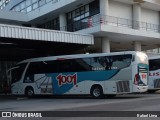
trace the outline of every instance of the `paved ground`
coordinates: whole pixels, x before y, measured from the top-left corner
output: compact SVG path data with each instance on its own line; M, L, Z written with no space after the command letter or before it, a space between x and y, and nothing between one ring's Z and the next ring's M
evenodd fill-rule
M80 117L81 116L86 115L83 111L95 111L90 113L92 114L94 113L93 117L97 115L99 117L95 117L91 118L92 115L89 115L89 118L85 117L77 118L79 117L65 117L62 114L62 117L48 118L44 119L47 120L53 120L57 119L64 120L75 120L73 119L82 120L89 120L87 119L96 120L102 120L100 119L109 120L113 119L112 120L116 119L121 120L125 119L128 120L128 119L132 120L136 119L134 118L108 118L99 118L100 115L105 116L105 114L109 114L106 111L160 111L160 93L155 93L157 94L140 94L120 95L114 98L110 98L110 99L106 98L102 99L93 99L90 97L83 97L79 96L71 97L47 97L41 96L33 98L27 98L23 96L22 97L12 96L0 96L0 111L66 111L72 116L72 113L74 113L78 111L82 111L82 113L78 113ZM150 120L151 118L136 118L137 119L141 119ZM0 120L7 120L10 118L0 118ZM152 118L154 120L158 120L158 118ZM97 111L101 111L100 113L95 113ZM115 113L116 115L116 112L112 112L112 114ZM18 118L21 120L22 120L22 118ZM27 118L29 119L33 120L31 118ZM66 112L62 112L63 114ZM12 118L13 120L16 118ZM41 120L40 118L37 119ZM72 111L74 112L70 112L71 111ZM128 114L127 112L125 113Z

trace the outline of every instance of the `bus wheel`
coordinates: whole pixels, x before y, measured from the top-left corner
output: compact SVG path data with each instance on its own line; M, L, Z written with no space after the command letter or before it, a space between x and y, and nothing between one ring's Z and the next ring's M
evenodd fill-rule
M101 86L93 86L91 89L91 93L92 97L97 99L102 98L103 98L103 91Z
M27 89L26 87L25 95L28 97L33 97L34 95L34 91L32 87L28 87Z

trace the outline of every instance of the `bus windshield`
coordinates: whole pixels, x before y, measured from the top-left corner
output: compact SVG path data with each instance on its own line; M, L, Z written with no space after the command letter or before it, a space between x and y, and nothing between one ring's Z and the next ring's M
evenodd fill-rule
M18 82L21 78L26 65L27 64L20 64L14 67L13 68L11 71L11 83L13 83Z

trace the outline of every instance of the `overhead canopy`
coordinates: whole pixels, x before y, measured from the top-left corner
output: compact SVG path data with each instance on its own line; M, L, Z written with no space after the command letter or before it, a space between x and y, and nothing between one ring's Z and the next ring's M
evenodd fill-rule
M42 29L25 27L9 25L6 25L0 24L0 59L6 58L11 59L15 59L33 57L41 56L52 55L66 54L83 48L94 44L94 40L92 35L82 34L70 32L59 31Z

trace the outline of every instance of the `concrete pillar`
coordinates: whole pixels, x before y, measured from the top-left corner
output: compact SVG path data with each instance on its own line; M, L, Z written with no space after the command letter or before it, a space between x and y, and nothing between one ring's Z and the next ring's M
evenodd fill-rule
M63 13L59 15L60 25L60 30L63 31L67 31L66 27L67 29L67 24L66 15L67 14Z
M110 40L107 38L102 38L102 53L110 53Z
M138 29L140 29L141 15L141 5L139 4L134 4L133 7L133 28Z
M109 0L100 0L100 14L103 15L109 15Z
M137 51L141 51L142 50L141 47L141 42L137 41L135 41L134 44L134 50Z

